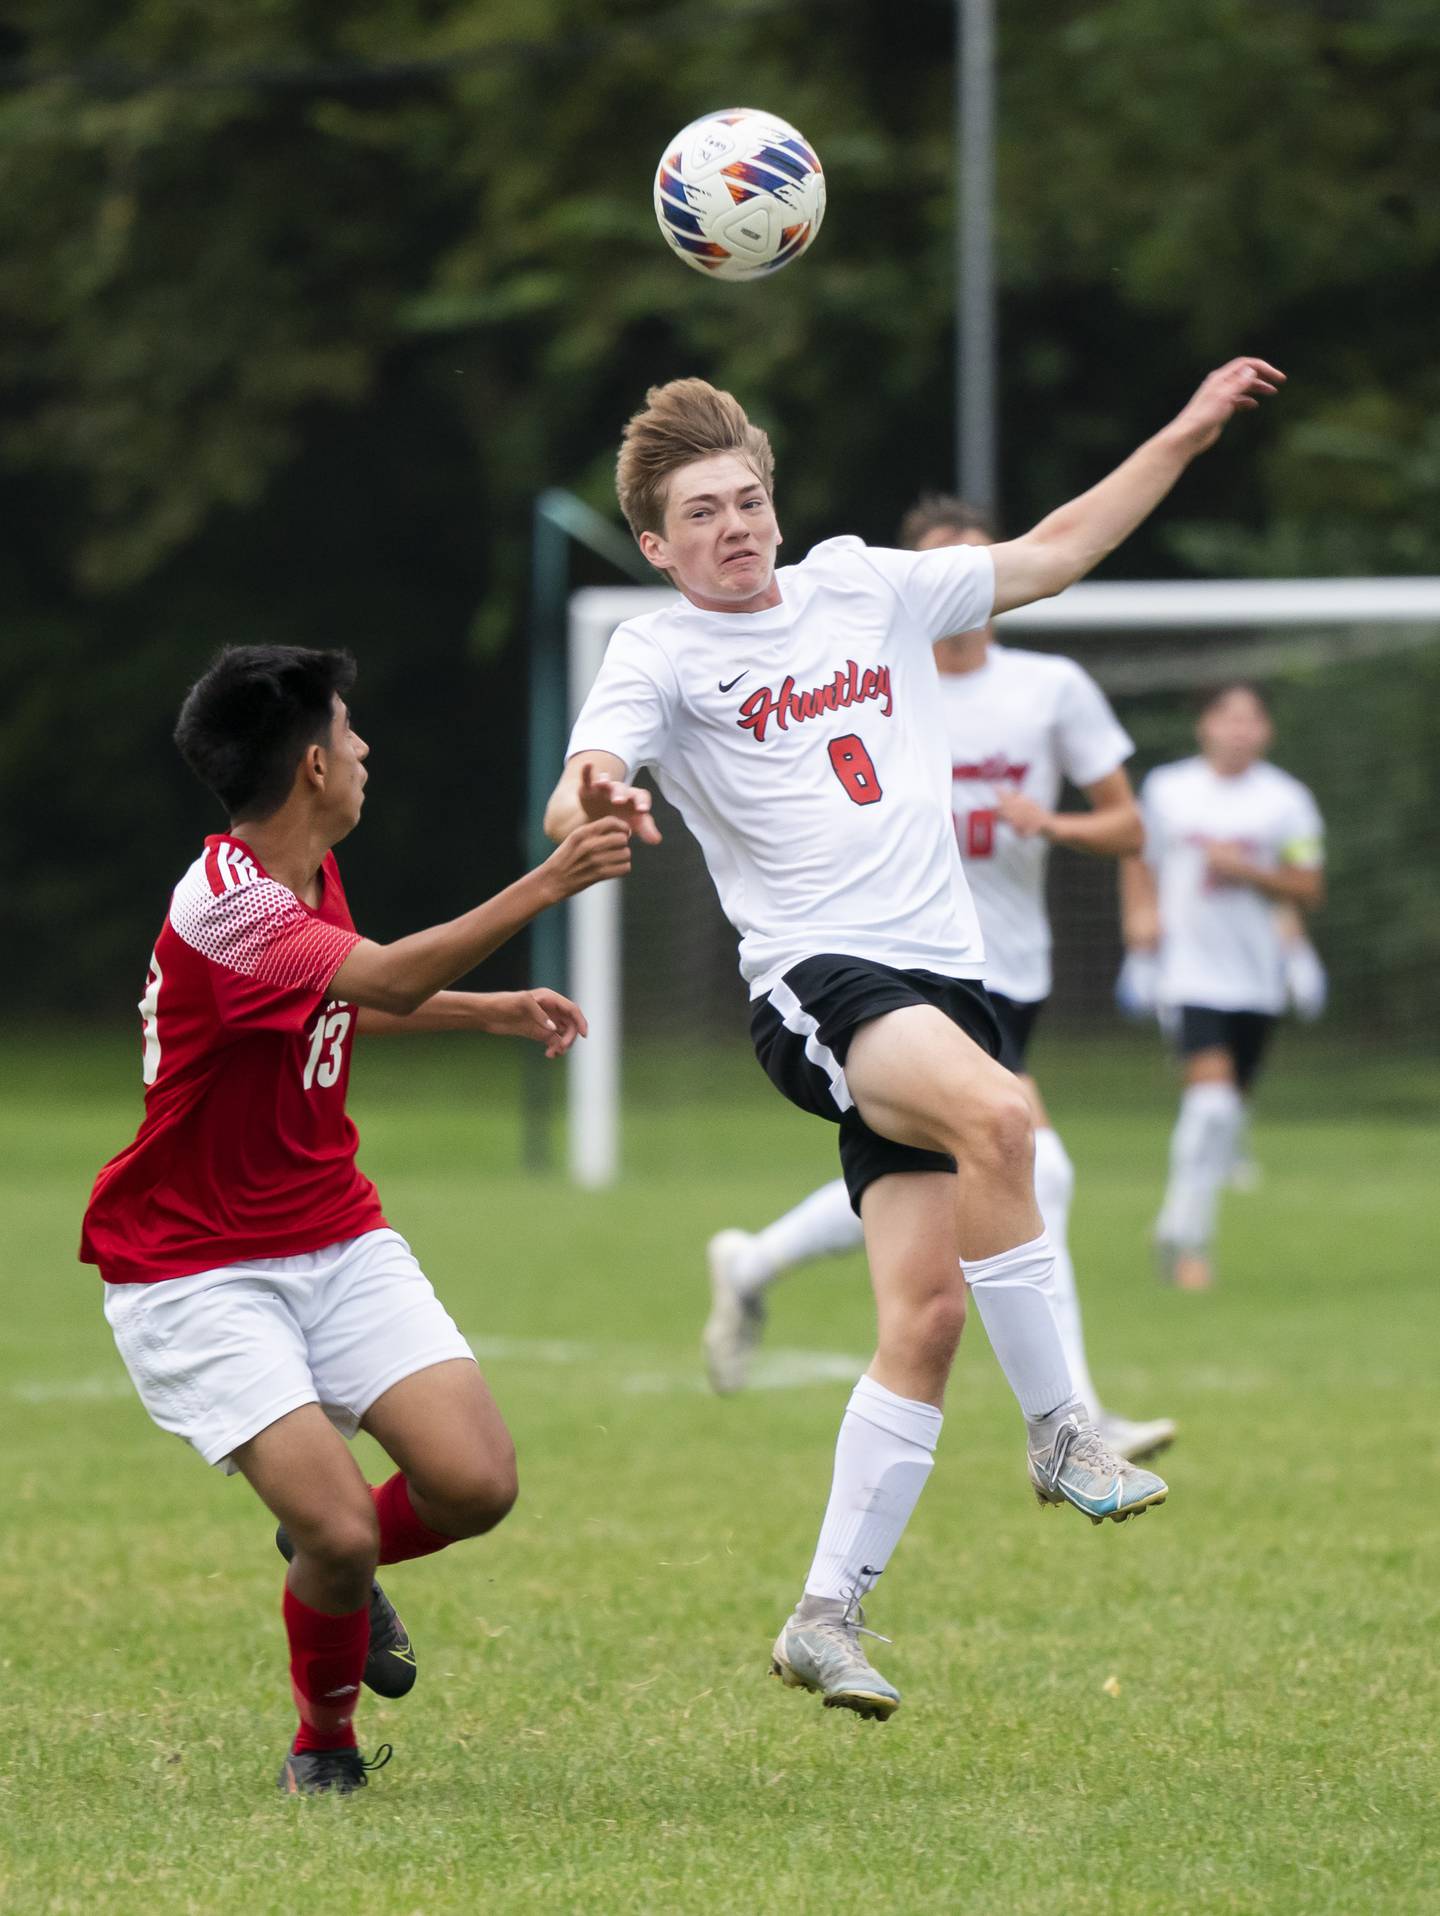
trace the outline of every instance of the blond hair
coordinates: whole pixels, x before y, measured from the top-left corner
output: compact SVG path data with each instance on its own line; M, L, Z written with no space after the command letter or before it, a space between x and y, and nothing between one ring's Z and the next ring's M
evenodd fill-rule
M734 453L749 465L768 494L773 497L774 457L767 434L749 421L737 399L698 378L688 378L648 389L645 407L630 418L623 433L616 468L616 488L621 509L637 541L642 531L663 532L670 477L680 468L715 454Z

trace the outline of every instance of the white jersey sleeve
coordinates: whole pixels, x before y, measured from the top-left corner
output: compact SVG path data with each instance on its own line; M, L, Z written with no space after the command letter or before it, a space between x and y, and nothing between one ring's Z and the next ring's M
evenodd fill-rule
M865 546L854 540L870 564L892 588L914 626L928 642L984 626L992 614L995 591L994 562L987 547L956 545L920 552Z
M1066 667L1056 712L1056 739L1061 770L1070 783L1082 790L1120 768L1134 754L1135 744L1118 720L1100 687L1082 667L1069 660L1060 662Z
M567 759L587 750L610 752L624 762L627 776L633 777L642 767L662 761L668 743L680 695L673 666L661 647L648 637L621 626L611 638L602 665L576 720L567 749Z

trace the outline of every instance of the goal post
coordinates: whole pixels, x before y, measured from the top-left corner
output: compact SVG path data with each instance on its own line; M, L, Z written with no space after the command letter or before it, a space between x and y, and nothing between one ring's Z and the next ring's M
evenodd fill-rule
M1433 647L1440 643L1440 577L1081 583L1055 598L1001 615L996 622L999 638L1051 649L1074 638L1088 670L1111 695L1122 698L1177 691L1233 676L1272 677ZM590 1036L571 1051L567 1063L568 1168L572 1182L589 1189L609 1186L621 1173L622 1105L624 885L633 881L607 881L572 899L569 910L569 991L587 1015ZM572 722L598 671L611 635L623 621L659 609L676 596L665 587L589 587L571 594L568 623L568 703Z
M621 971L622 925L620 880L595 885L571 899L568 908L569 995L583 1008L590 1035L572 1048L567 1061L567 1159L571 1181L584 1188L602 1188L614 1182L620 1171L620 1126L622 1017ZM610 636L622 622L663 606L677 595L666 587L590 587L574 592L569 601L567 710L572 725L599 670Z

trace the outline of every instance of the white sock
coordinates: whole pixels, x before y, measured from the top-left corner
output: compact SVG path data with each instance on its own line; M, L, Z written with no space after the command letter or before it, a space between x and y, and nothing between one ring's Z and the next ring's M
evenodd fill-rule
M1093 1419L1099 1415L1100 1402L1087 1362L1080 1305L1068 1242L1068 1220L1074 1185L1074 1169L1063 1144L1053 1127L1037 1127L1035 1138L1034 1192L1055 1256L1052 1303L1057 1329L1065 1354L1075 1392Z
M745 1291L759 1290L791 1268L820 1256L840 1254L863 1245L863 1227L851 1204L843 1179L838 1179L813 1192L798 1205L759 1232L734 1262L735 1282Z
M1244 1103L1234 1084L1206 1082L1188 1086L1183 1094L1179 1116L1171 1138L1169 1183L1156 1229L1157 1238L1186 1250L1204 1251L1213 1235L1219 1193L1231 1170L1244 1121Z
M1030 1242L981 1260L963 1260L963 1270L995 1355L1028 1421L1041 1421L1073 1403L1075 1393L1051 1302L1055 1256L1047 1232Z
M1242 1094L1240 1120L1235 1131L1230 1164L1227 1170L1227 1178L1233 1176L1239 1169L1252 1161L1252 1150L1250 1120L1250 1109Z
M933 1466L933 1455L943 1422L942 1413L932 1405L900 1397L865 1375L856 1384L840 1427L830 1496L805 1588L806 1596L846 1601L865 1594L888 1565Z

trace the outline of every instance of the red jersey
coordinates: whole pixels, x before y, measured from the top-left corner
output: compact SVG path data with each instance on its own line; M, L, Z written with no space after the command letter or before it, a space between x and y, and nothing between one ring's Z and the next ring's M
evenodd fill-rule
M99 1172L84 1221L80 1255L112 1283L148 1282L197 1273L241 1260L303 1254L385 1225L377 1194L356 1166L357 1131L344 1110L356 1009L328 993L335 974L358 941L333 854L322 863L322 902L314 910L263 870L250 848L231 836L210 836L203 853L177 885L153 955L141 1002L146 1115L134 1143Z

